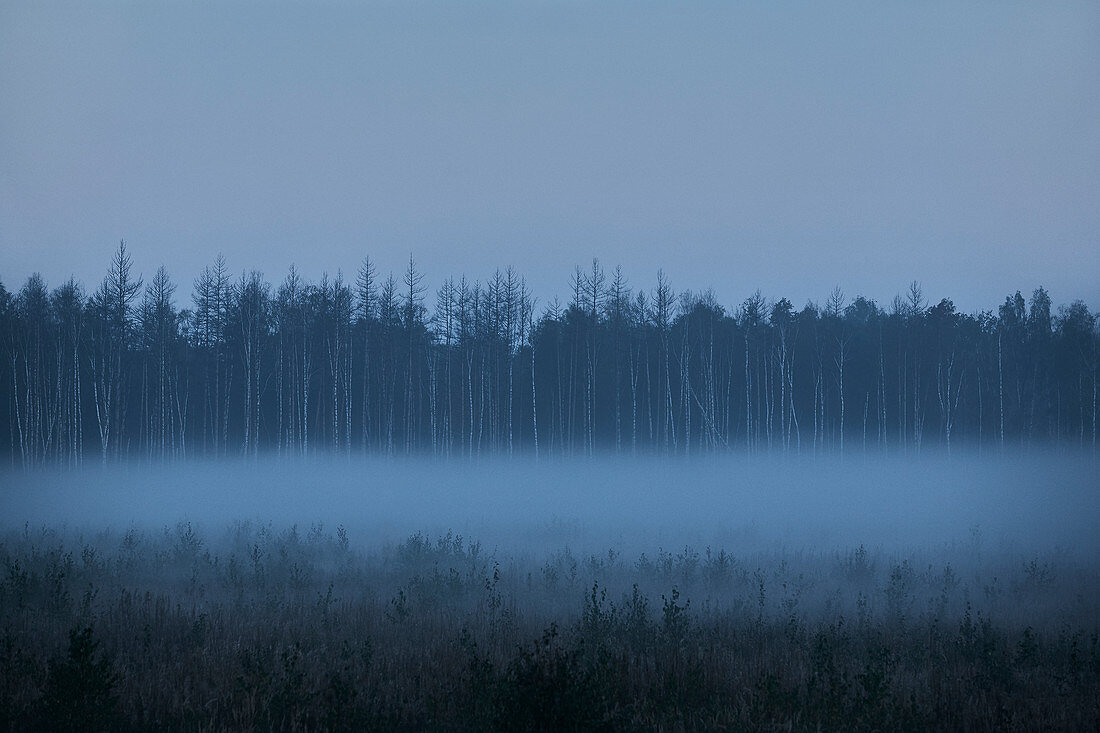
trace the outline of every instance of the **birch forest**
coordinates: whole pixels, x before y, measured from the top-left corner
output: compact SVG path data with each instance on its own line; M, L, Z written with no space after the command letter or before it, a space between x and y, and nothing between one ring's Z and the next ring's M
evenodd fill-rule
M385 275L365 257L354 275L305 280L293 268L275 284L256 271L237 275L220 256L187 287L161 268L150 278L140 277L123 242L99 285L90 293L75 279L52 287L36 274L16 289L0 284L3 415L0 439L12 465L206 456L335 453L552 456L647 452L683 455L736 451L913 454L925 449L1007 450L1054 445L1096 451L1099 336L1096 315L1080 300L1054 309L1047 291L1015 292L983 313L961 314L949 299L929 303L916 281L886 305L835 290L821 303L796 304L754 293L738 304L721 305L710 291L677 290L660 270L646 288L627 282L619 268L577 267L568 285L569 301L538 302L521 275L509 267L479 280L450 276L432 293L411 258L404 273Z

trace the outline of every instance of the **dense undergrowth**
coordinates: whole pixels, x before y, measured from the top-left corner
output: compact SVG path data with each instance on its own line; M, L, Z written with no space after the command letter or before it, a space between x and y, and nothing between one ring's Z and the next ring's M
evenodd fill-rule
M158 532L105 532L94 536L44 529L6 535L0 550L0 729L202 730L435 729L447 730L730 729L764 730L1095 729L1100 723L1100 644L1097 621L1098 569L1065 553L1044 557L982 552L979 543L906 558L860 547L832 552L772 551L738 558L720 550L577 556L567 549L538 560L490 552L457 536L416 536L370 553L355 549L345 533L241 523L208 537L187 523Z

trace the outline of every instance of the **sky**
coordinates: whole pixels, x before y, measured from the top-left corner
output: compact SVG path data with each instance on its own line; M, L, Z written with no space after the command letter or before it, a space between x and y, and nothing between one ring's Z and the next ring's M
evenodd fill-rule
M93 290L123 237L147 282L161 263L179 283L183 305L199 270L222 252L233 272L257 269L277 283L292 263L309 278L354 272L364 255L399 276L412 254L433 291L448 274L482 280L510 264L525 276L543 306L556 295L566 301L574 266L621 265L630 285L651 289L661 267L676 289L713 289L720 302L733 306L758 289L768 298L823 301L834 287L886 303L917 279L931 302L950 296L963 311L993 309L1011 292L1045 286L1057 305L1079 298L1100 308L1100 3L781 3L64 2L5 0L0 12L0 282L14 290L35 270L55 286L72 274Z

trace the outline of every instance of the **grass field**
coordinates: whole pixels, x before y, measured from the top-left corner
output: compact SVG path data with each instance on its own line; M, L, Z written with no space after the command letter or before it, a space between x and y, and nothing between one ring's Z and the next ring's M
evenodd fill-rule
M715 547L585 554L564 548L538 555L486 549L462 536L414 534L401 542L374 546L338 527L281 527L244 521L203 530L186 522L153 530L85 532L29 526L2 536L0 554L0 726L7 729L227 730L408 729L502 730L631 729L865 730L869 729L1082 730L1100 726L1100 640L1097 620L1100 574L1094 561L1066 552L1024 554L986 548L978 528L965 543L908 553L857 546L815 551L772 549L734 555Z

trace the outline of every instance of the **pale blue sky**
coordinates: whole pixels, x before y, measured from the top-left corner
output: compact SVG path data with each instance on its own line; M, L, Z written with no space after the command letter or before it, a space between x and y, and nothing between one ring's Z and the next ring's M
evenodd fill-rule
M277 282L292 262L312 278L341 268L351 277L364 253L398 273L413 252L433 289L447 273L481 279L510 264L527 276L541 300L567 295L570 272L597 255L608 268L620 262L632 284L652 287L656 269L663 266L677 288L714 288L721 301L733 305L759 287L767 297L823 300L835 285L885 302L917 278L931 300L950 295L963 309L993 308L1011 291L1046 285L1057 304L1079 297L1100 306L1100 3L586 3L6 2L0 11L0 279L12 289L37 269L54 285L72 273L94 288L121 236L147 278L163 262L180 285L185 302L198 269L222 251L234 271L255 267Z

